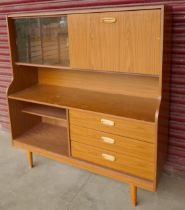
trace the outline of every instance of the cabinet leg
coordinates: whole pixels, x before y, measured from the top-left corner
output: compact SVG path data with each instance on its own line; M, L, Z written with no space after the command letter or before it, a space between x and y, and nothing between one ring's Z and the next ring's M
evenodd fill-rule
M28 151L27 152L27 157L28 163L30 170L33 166L33 157L32 152Z
M135 185L131 184L130 186L131 200L134 207L137 205L137 187Z

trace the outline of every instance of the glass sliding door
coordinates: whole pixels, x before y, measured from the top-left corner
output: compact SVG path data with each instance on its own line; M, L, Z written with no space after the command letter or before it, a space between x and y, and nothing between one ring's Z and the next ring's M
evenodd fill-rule
M52 65L69 66L68 38L68 33L67 16L59 16L55 17L51 17L23 18L15 20L16 38L16 43L17 47L16 54L17 54L16 59L17 62L29 63L38 64Z

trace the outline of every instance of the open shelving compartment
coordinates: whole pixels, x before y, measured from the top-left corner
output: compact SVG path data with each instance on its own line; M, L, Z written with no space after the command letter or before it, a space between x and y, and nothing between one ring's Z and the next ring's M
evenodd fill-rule
M33 83L24 88L9 94L9 99L11 99L28 102L47 105L53 107L53 114L56 117L60 117L60 113L56 109L54 112L54 108L75 109L85 110L94 112L107 114L119 117L125 117L150 122L155 122L155 113L159 104L159 79L157 76L139 75L119 73L87 71L68 70L61 68L62 69L57 69L46 67L20 66L16 65L19 72L24 71L24 74L30 75L35 72ZM49 114L47 109L35 114ZM35 112L34 107L27 108L27 112Z
M10 105L12 102L16 106L17 110L16 111L19 116L22 120L22 129L18 129L16 134L14 131L13 142L17 144L21 144L37 148L41 150L60 155L69 156L70 153L69 148L70 148L69 144L68 127L68 123L67 110L62 108L57 108L50 106L45 105L14 100L10 100ZM24 124L25 121L25 126Z

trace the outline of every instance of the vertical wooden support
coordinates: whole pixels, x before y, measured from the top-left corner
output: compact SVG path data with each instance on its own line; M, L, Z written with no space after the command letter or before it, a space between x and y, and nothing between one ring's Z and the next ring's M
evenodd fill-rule
M131 200L134 207L137 205L137 187L135 185L131 184L130 186Z
M27 152L27 157L28 163L30 170L33 166L33 159L32 152L28 151Z

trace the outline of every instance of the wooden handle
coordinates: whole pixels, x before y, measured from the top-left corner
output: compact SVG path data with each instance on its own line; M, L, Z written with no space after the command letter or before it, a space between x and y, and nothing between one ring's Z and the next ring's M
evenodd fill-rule
M101 119L101 124L110 126L114 126L114 121L106 119Z
M103 153L102 152L102 156L104 159L112 162L116 160L115 156Z
M106 23L115 23L116 22L116 18L114 17L103 17L105 18L101 18L101 22Z
M115 139L113 139L109 137L102 136L101 138L103 142L110 144L114 144L115 143Z

